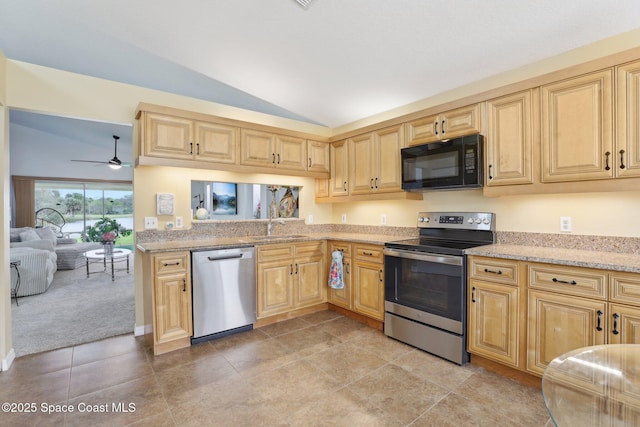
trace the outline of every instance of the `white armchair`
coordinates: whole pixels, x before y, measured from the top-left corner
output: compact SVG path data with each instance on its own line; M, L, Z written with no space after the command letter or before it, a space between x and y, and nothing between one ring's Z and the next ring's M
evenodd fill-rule
M18 297L33 295L45 292L52 283L54 274L57 270L57 266L56 262L57 258L55 251L51 251L44 249L37 249L27 246L14 247L10 248L10 261L20 260L20 264L18 268L20 272L20 286L17 293ZM15 282L14 273L12 269L12 286Z

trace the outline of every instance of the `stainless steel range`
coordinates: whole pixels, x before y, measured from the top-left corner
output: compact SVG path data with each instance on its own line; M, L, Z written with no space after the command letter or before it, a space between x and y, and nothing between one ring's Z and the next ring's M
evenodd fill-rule
M385 277L385 312L384 333L389 336L461 365L468 362L469 356L466 350L466 293L467 271L465 249L495 243L495 215L491 213L445 212L420 212L418 218L419 238L387 242L384 251Z

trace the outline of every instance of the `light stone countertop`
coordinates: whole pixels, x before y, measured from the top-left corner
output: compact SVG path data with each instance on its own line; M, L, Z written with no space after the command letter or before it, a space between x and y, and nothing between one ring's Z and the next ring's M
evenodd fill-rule
M543 247L537 246L511 245L505 244L493 244L469 249L464 252L468 255L474 255L525 261L547 263L627 272L640 273L640 254L634 253L620 253L600 251Z
M390 241L406 239L406 236L399 236L357 233L331 232L325 232L321 233L301 233L292 239L285 236L273 235L270 240L266 240L264 236L252 236L212 238L188 240L171 240L140 243L136 245L137 249L144 253L151 253L166 252L180 250L209 250L222 249L234 247L246 247L270 244L292 243L321 240L337 240L358 243L382 245L386 242Z

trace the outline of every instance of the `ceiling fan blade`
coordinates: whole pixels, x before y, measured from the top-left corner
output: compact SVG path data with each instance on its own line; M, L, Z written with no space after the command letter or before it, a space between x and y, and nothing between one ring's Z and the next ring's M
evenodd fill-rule
M84 162L91 163L104 164L108 164L108 162L99 161L85 160L70 160L73 162Z

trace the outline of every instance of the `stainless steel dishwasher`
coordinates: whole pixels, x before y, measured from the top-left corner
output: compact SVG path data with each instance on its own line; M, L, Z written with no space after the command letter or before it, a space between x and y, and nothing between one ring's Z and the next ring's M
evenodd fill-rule
M195 343L246 330L251 330L256 319L256 292L255 251L254 247L242 247L225 249L202 251L191 251L192 261L193 335L191 342Z

